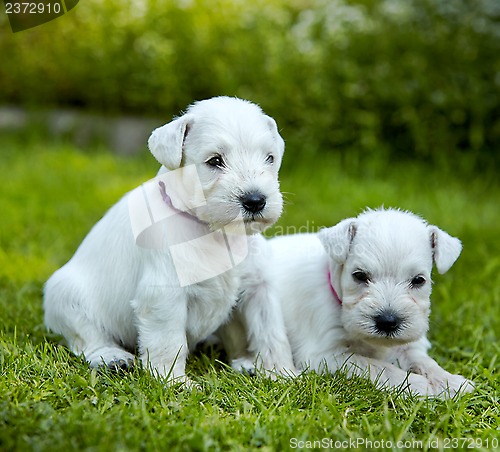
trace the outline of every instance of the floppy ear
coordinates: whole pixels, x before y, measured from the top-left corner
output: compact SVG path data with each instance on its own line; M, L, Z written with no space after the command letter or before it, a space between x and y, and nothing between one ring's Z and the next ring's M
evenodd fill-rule
M194 119L193 115L186 114L154 130L149 138L148 143L149 150L158 161L160 163L170 170L176 169L180 167L182 159L183 143L191 125Z
M459 239L451 236L437 227L432 225L428 226L430 233L431 244L433 251L433 258L439 273L442 274L449 270L461 253L462 245Z
M338 263L341 264L347 260L351 244L355 236L357 228L356 221L353 217L342 221L333 227L321 229L318 233L318 237L329 256Z
M283 139L279 133L276 121L271 117L266 115L264 115L264 116L273 135L274 139L280 159L283 157L285 144Z

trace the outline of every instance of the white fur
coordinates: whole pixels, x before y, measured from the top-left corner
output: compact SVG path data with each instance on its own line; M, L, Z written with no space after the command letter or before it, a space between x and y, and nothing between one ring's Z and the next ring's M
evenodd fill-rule
M451 375L426 354L430 344L426 337L430 310L431 270L434 262L441 273L446 272L460 255L461 242L435 226L428 225L412 213L390 210L368 210L357 217L344 220L334 227L323 229L317 234L301 234L276 238L270 241L274 255L273 279L279 289L281 302L295 363L299 368L332 373L339 369L346 369L350 375L368 375L373 382L386 387L402 386L405 390L422 395L451 396L460 391L471 391L474 384L459 375ZM394 331L377 329L377 316L386 313L399 318L400 324ZM362 270L370 277L365 284L352 275ZM410 283L419 274L426 282L418 288ZM336 301L328 280L328 274L341 302Z
M218 97L193 104L184 115L153 131L149 141L150 151L163 166L159 174L194 165L202 188L205 202L196 202L195 183L189 176L190 171L178 172L176 192L183 195L172 199L172 204L186 213L179 216L193 219L198 233L209 235L214 231L222 241L219 229L229 225L239 216L250 234L247 238L248 253L242 263L214 277L187 285L180 284L170 248L158 246L142 247L136 243L129 210L132 194L137 197L141 187L127 194L104 215L88 234L70 261L52 275L45 285L45 322L48 328L63 335L74 354L83 354L92 366L126 367L134 362L134 350L138 347L142 361L152 372L171 381L178 379L185 381L185 364L188 351L227 321L238 300L241 313L246 319L253 361L259 355L272 358L264 361L266 370L280 370L293 367L291 354L277 300L267 282L267 261L263 259L266 243L259 234L251 235L263 230L278 219L282 210L282 198L279 191L278 172L285 146L273 119L265 115L257 105L236 98ZM255 190L265 196L266 203L262 211L255 214L243 208L241 198L244 194ZM218 168L207 163L213 156L220 156L225 164ZM207 256L208 262L189 262L193 268L210 267L211 256ZM251 311L251 318L244 315L247 310Z

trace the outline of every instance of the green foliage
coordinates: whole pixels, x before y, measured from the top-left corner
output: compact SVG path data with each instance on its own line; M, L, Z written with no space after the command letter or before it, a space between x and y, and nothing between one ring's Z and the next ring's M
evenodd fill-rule
M15 141L0 137L0 166L5 169L2 182L0 246L0 450L18 451L33 450L288 450L294 437L299 441L330 440L351 441L421 441L425 451L430 441L438 441L442 449L445 440L463 438L485 443L498 437L499 420L498 335L500 291L500 245L498 237L500 187L494 173L462 176L420 164L394 164L387 168L381 158L365 162L363 154L352 150L348 164L336 155L327 155L315 166L305 156L298 160L286 159L281 178L287 201L285 214L271 234L292 233L303 227L310 231L356 214L366 205L373 207L383 204L411 209L463 240L465 251L447 275L435 275L430 336L434 346L431 353L445 368L473 379L478 387L473 394L451 401L399 397L396 392L377 391L367 380L305 374L293 380L252 378L234 373L217 359L222 358L215 350L193 356L189 362L189 374L202 388L194 391L166 387L139 367L129 373L115 374L90 370L82 359L73 355L43 327L42 285L51 273L68 260L91 226L124 192L155 175L157 165L152 158L116 158L100 150L86 154L66 145L53 145L37 140ZM288 149L295 156L298 150Z
M497 149L500 143L499 57L500 37L498 26L500 7L496 0L467 1L463 0L313 0L309 1L261 0L247 2L236 0L145 0L140 2L111 0L86 0L65 16L45 25L13 35L8 29L5 17L1 18L0 47L3 63L0 67L0 102L82 106L93 110L165 115L166 121L194 100L223 94L240 96L260 103L268 113L276 117L288 142L298 144L305 141L327 151L359 148L368 154L384 149L390 156L416 156L442 164L452 162L458 152L470 154L468 165L491 163L498 164Z

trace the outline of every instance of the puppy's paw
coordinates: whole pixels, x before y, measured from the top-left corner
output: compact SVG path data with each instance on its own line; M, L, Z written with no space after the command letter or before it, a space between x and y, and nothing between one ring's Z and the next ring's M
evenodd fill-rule
M457 394L465 394L473 391L475 387L474 383L459 375L449 373L440 366L433 360L429 358L413 365L411 371L423 376L428 380L430 388L428 395L445 399L454 397Z
M433 389L433 394L445 398L452 397L458 394L463 394L472 392L475 387L474 383L460 375L453 374L443 371L437 374L428 376L431 385Z
M247 374L251 376L255 376L257 372L256 368L255 363L251 358L245 357L237 358L231 361L231 367L235 370L240 373Z
M91 367L98 368L104 367L116 372L121 371L126 371L134 367L135 359L134 355L118 347L102 347L85 356Z
M294 378L301 373L296 369L294 365L285 366L262 360L258 358L242 357L231 360L231 367L238 372L253 376L259 373L273 380L274 380L278 377Z
M433 395L433 388L429 381L424 376L412 373L409 373L406 380L401 386L404 391L411 394L419 396L426 396Z
M182 389L188 390L190 391L194 390L195 391L203 389L199 384L195 382L185 375L181 376L164 378L165 387L171 387L177 385Z
M274 380L279 376L280 377L289 378L293 378L297 377L300 373L293 365L287 366L277 365L279 364L264 363L262 366L263 371L266 376Z
M111 371L118 372L123 371L127 371L131 370L134 366L135 362L133 358L118 358L110 361L106 363L106 365Z

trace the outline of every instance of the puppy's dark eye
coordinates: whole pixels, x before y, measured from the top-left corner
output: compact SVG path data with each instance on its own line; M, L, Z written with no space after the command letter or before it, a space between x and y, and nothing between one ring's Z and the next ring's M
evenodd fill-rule
M225 164L223 159L222 156L218 155L215 155L205 162L208 166L215 168L221 168L225 167Z
M353 280L354 279L356 282L366 284L369 282L370 282L370 275L366 272L361 270L357 270L352 273Z
M426 280L423 276L419 275L418 275L413 278L412 279L410 284L412 288L419 288L423 286L425 284Z
M269 154L266 159L266 163L271 164L275 163L274 162L274 156L271 154Z

